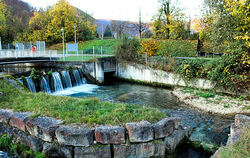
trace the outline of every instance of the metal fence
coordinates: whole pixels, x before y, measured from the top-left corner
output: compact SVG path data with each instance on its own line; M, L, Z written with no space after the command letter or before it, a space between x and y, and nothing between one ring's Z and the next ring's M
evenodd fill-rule
M56 58L54 57L58 58L63 56L60 54L58 54L57 50L38 51L26 50L5 50L5 49L0 51L0 58L17 58L34 57L47 57Z

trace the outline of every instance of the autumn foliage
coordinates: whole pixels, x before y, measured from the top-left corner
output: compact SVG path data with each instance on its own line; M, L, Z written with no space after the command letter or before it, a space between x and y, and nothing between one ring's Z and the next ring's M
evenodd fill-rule
M157 40L156 40L150 39L152 40L147 40L143 41L140 43L141 47L141 51L140 49L139 53L147 54L149 56L154 56L156 52L160 49L160 42Z

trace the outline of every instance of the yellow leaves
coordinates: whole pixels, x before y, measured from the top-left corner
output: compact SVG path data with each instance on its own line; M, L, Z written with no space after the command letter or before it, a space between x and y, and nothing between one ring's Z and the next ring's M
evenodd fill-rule
M143 41L141 42L142 50L138 52L140 53L144 53L148 55L149 56L154 56L156 52L160 49L160 42L156 40L145 40L147 41Z

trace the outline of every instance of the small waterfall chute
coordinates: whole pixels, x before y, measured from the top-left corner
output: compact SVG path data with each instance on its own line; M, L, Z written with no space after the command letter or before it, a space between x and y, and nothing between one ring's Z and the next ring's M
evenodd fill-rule
M36 89L33 79L30 77L26 77L27 85L27 87L31 92L36 93Z
M17 81L22 84L23 84L23 80L20 78L18 78Z
M40 82L40 87L42 92L51 93L51 90L49 85L46 79L44 79L46 78L42 76L42 78Z
M58 72L53 72L52 75L54 83L54 88L55 92L58 91L59 91L63 90L63 86L60 75Z
M80 85L84 83L83 82L81 78L78 70L77 69L73 71L73 75L75 79L76 83L76 85Z
M67 71L63 71L61 72L62 74L62 79L64 84L66 88L68 88L72 87L72 84L69 72Z

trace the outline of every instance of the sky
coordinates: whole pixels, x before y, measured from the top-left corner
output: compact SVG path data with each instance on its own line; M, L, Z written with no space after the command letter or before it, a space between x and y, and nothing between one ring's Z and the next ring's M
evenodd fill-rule
M74 6L88 13L94 17L96 19L104 19L121 20L138 21L139 12L139 8L141 8L141 10L142 20L145 22L149 22L158 10L159 6L158 0L68 0L69 3ZM179 5L183 8L185 8L184 12L192 18L199 17L200 13L200 8L202 4L203 0L177 0L179 1ZM45 8L48 6L54 5L57 1L58 0L24 0L22 1L28 2L32 6L38 8Z

